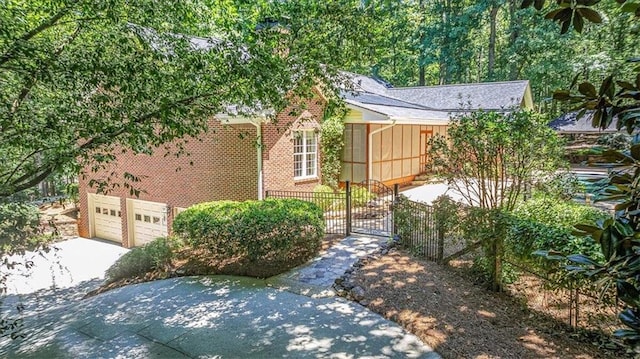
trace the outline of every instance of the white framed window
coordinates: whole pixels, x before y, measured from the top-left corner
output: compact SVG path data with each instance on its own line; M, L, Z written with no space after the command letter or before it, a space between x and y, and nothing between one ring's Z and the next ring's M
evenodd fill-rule
M294 179L300 179L313 178L317 177L317 135L315 130L302 130L298 131L294 131Z

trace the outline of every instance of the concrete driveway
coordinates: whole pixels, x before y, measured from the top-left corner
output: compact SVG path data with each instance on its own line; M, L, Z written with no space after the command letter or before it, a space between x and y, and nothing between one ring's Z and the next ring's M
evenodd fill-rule
M429 347L394 323L386 320L361 306L340 298L312 298L264 286L264 281L247 278L214 276L210 277L187 277L144 283L121 288L49 311L24 317L27 339L13 342L5 340L1 347L0 356L27 358L146 358L151 357L174 358L317 358L440 358Z
M0 357L37 358L275 358L281 357L364 358L440 358L433 350L395 324L357 304L338 297L314 298L267 286L267 281L247 278L217 276L176 278L122 287L88 299L81 299L84 294L101 283L104 270L126 250L111 244L78 238L67 244L61 243L53 258L38 260L42 268L34 271L36 281L21 287L19 281L13 280L14 293L3 297L5 313L21 301L25 308L22 314L24 339L0 338ZM56 281L53 287L50 274L52 259L59 259L61 270L54 269Z
M104 279L104 272L123 254L129 251L117 244L110 242L80 238L75 238L52 244L50 252L44 253L38 253L30 252L17 260L21 262L32 261L32 266L29 270L20 265L10 272L7 281L7 294L26 294L44 290L62 289L75 287L84 282L97 279Z

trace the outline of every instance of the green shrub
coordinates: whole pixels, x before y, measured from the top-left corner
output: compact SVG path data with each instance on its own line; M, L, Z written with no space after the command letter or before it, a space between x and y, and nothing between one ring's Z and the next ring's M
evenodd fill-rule
M195 249L204 250L211 258L226 259L236 258L242 265L234 270L231 274L265 277L280 273L303 263L317 254L324 234L324 222L322 210L316 204L295 199L268 199L261 201L247 201L243 202L225 201L203 203L191 207L179 214L175 219L173 225L174 233L182 238Z
M342 110L335 114L324 119L321 125L320 145L322 150L323 158L321 169L323 185L337 189L338 187L341 168L341 157L344 146L344 123L343 119L346 111Z
M506 243L506 250L517 258L536 261L537 259L532 253L537 250L553 250L565 254L580 253L592 256L601 255L598 246L590 237L578 237L571 234L574 229L574 225L581 223L592 223L599 219L606 218L608 214L596 208L569 201L562 200L552 196L538 195L528 201L520 203L512 213Z
M122 279L139 277L155 270L163 270L170 266L172 261L176 256L176 252L182 245L181 241L175 237L160 237L140 247L135 247L123 255L105 272L107 281L109 283Z
M366 205L370 201L376 199L377 196L366 188L362 186L351 186L351 202L353 207L358 207Z
M581 183L576 174L568 172L561 172L555 174L546 181L542 181L536 185L536 189L546 196L557 197L560 199L564 199L569 200L573 198L578 194L584 193L587 189L585 185Z
M330 186L324 185L317 185L313 190L313 195L312 199L313 203L320 207L323 211L327 211L331 209L336 205L339 207L339 204L334 203L340 201L339 197Z

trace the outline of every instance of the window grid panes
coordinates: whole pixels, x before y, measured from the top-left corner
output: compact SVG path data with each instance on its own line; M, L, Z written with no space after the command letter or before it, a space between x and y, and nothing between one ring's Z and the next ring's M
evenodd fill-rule
M310 178L317 177L317 136L314 130L305 130L303 131L297 131L294 135L294 178L297 179Z

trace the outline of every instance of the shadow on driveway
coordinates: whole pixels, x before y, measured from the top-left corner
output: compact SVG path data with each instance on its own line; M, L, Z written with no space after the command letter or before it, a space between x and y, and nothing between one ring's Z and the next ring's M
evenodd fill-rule
M24 318L26 338L21 340L4 339L0 344L0 356L17 357L68 357L72 358L117 357L138 358L157 357L177 358L184 357L229 357L234 358L317 357L350 358L359 357L440 358L417 338L393 323L359 305L340 298L311 298L267 287L264 281L246 278L214 276L210 277L185 277L145 283L119 288L95 297L43 311L27 313Z

